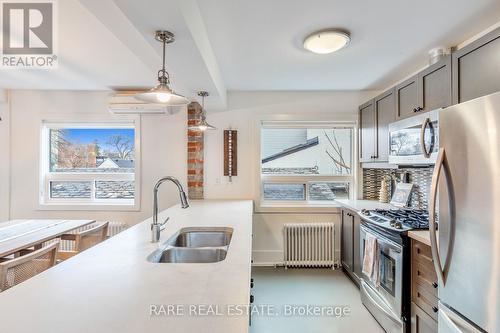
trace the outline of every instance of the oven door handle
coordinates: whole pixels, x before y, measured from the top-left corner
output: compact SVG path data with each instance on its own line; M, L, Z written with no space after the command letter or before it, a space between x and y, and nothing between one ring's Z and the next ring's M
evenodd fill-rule
M362 231L366 234L370 234L376 237L378 243L390 245L396 253L401 253L402 246L401 245L396 243L385 237L384 237L378 233L376 233L362 225L360 227Z
M370 301L381 311L388 317L393 321L398 324L401 324L401 320L393 313L388 309L387 309L380 304L379 305L379 301L375 300L375 298L371 295L371 291L369 289L370 287L365 286L366 282L362 279L360 285L363 290L363 292Z

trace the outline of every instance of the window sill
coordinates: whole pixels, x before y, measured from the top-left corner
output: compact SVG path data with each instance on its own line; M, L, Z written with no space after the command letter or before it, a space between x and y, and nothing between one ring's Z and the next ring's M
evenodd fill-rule
M64 203L66 204L58 203L42 203L37 205L37 210L42 211L129 211L140 211L140 204L103 204L95 203L97 204L81 203Z

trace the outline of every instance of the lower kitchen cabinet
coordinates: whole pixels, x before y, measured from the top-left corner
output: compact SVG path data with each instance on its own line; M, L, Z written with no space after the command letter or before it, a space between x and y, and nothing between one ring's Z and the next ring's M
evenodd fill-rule
M353 270L355 278L359 281L361 277L362 265L361 261L360 244L360 229L361 219L356 212L354 213L353 222L353 234L354 238L353 243Z
M424 333L437 332L438 328L438 318L437 314L438 310L438 284L437 276L434 270L430 246L412 239L411 287L411 333Z
M437 322L424 311L418 307L415 303L412 302L411 307L412 318L411 319L411 333L437 333L438 329Z
M342 210L342 245L341 250L342 266L347 272L352 274L354 265L353 262L353 220L351 216L352 212L348 210Z
M342 268L359 287L359 280L361 273L361 263L359 246L360 226L360 219L356 212L348 209L342 209L342 213L341 256Z

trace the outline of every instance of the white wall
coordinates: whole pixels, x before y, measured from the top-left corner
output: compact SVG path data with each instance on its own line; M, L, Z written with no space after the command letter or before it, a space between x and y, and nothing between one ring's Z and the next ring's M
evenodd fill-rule
M256 135L256 126L259 119L306 120L329 120L336 121L357 120L357 107L379 92L366 92L344 91L342 92L229 92L228 97L228 111L208 114L208 122L216 126L217 130L208 132L205 137L205 166L206 198L242 198L257 199L259 190L255 186L258 179L256 168L259 161L258 151L260 142L260 138ZM238 175L231 184L227 178L222 176L223 164L223 130L229 128L238 129Z
M341 216L340 212L335 210L330 212L320 213L258 213L254 215L253 224L253 239L252 258L255 265L260 265L265 266L269 265L282 264L283 260L283 234L282 232L284 223L335 223L335 261L340 264L340 255L341 243L340 241L341 231L340 227L341 223Z
M208 115L208 122L218 128L206 134L205 157L205 166L206 198L244 198L257 200L259 195L258 172L260 138L256 134L256 128L259 119L306 120L329 120L336 121L357 120L357 107L379 92L233 92L228 95L228 111ZM309 209L306 214L304 209L285 209L278 212L255 213L253 221L253 256L254 264L261 265L281 264L283 259L283 242L282 229L284 223L331 222L336 223L336 259L340 261L340 215L337 208L323 209ZM231 184L227 178L222 176L223 164L223 130L229 128L238 129L238 175Z
M107 101L107 92L36 91L12 91L11 96L11 211L10 219L23 218L87 218L101 220L122 221L132 225L152 216L152 189L156 180L162 176L171 175L179 178L185 185L186 171L186 133L185 129L186 113L182 112L171 117L153 116L143 117L141 121L142 190L140 211L133 212L79 211L49 211L37 209L37 200L36 185L38 181L38 172L37 167L39 143L38 130L42 120L63 119L70 121L84 120L89 117L98 117L104 120L118 118L109 114L106 107ZM178 202L177 191L166 183L160 194L160 201L162 209Z
M106 92L35 91L13 91L11 102L11 191L10 218L90 218L100 220L106 219L134 224L151 216L152 188L158 178L165 175L173 175L185 183L186 177L186 112L169 117L161 116L143 116L141 121L142 179L141 211L133 212L61 211L45 211L37 210L36 184L38 180L37 166L39 141L37 135L41 120L59 119L63 118L75 121L90 115L111 119L106 107ZM258 199L258 175L256 171L259 162L258 149L260 141L256 134L258 119L353 120L357 119L357 107L379 92L230 92L228 96L228 111L208 114L208 121L218 129L206 133L205 152L205 191L207 199ZM329 221L336 223L336 233L340 235L340 218L336 207L325 211L309 210L307 214L291 213L287 210L276 213L256 213L254 220L254 262L264 264L280 263L282 259L282 237L281 230L283 223L300 222ZM238 174L231 183L222 175L223 163L223 130L229 128L238 129ZM176 203L178 198L175 190L167 185L162 190L160 198L162 209ZM336 249L338 258L340 242L337 241ZM5 180L0 178L3 189Z
M0 167L0 222L9 220L10 196L10 180L10 136L9 132L10 126L10 120L7 94L4 90L0 90L0 150L1 154Z

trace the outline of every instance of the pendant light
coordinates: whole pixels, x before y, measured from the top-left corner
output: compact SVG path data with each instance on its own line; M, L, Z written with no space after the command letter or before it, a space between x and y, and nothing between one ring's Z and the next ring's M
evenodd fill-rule
M157 103L169 106L180 106L189 104L190 101L185 97L174 92L170 87L169 73L165 70L165 50L166 44L172 43L175 41L174 34L168 31L159 30L155 32L155 39L163 44L163 52L162 56L163 64L162 68L158 72L158 85L148 91L136 94L134 97L139 100L150 103Z
M202 97L202 111L201 120L199 124L191 126L188 127L189 130L202 131L202 132L208 130L215 130L216 128L208 123L206 120L206 112L204 106L204 101L205 97L209 96L209 93L205 91L199 91L197 95L201 97Z

